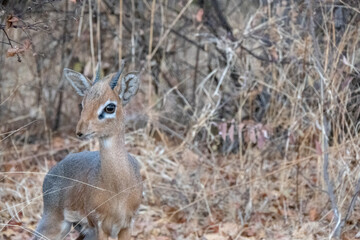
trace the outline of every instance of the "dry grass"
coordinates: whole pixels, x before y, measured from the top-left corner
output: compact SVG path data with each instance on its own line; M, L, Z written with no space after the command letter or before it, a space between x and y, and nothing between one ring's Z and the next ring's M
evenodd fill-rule
M166 1L168 5L150 1L135 4L124 0L124 27L121 39L123 43L122 55L131 62L129 70L138 70L142 81L141 90L127 110L127 131L126 140L129 151L141 162L145 188L143 203L134 224L133 237L137 239L325 239L333 238L355 239L359 231L360 208L357 198L360 187L359 147L360 87L359 18L360 5L355 1L275 1L271 4L259 5L244 1L207 1L202 5L201 1ZM62 82L60 74L62 68L68 66L91 76L91 69L90 32L86 9L82 28L70 16L80 17L82 3L53 3L54 8L68 10L66 27L51 25L62 13L57 12L36 16L45 18L52 29L48 32L31 32L34 57L29 54L21 55L23 63L16 63L16 57L4 59L7 46L2 46L0 68L0 169L0 239L24 239L34 229L41 215L41 183L48 169L70 152L99 149L95 141L81 142L74 138L73 131L79 112L75 104L80 102L69 87ZM103 1L101 11L102 65L105 73L115 71L118 64L118 48L114 31L118 28L117 16L105 5L112 1ZM14 29L7 29L11 38L21 41L28 37ZM61 101L61 121L58 129L53 128L57 120L56 108ZM216 11L213 2L219 2L222 14ZM92 48L96 46L99 37L92 39ZM56 46L56 50L50 50L49 44ZM22 20L33 23L30 17Z

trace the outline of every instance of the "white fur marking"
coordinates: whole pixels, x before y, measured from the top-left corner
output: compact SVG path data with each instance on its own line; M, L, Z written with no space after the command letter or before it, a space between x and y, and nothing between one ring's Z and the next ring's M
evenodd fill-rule
M116 239L120 231L120 227L116 224L113 224L111 229L111 233L110 237Z
M104 147L106 148L110 148L112 144L111 140L109 138L105 138L103 141Z
M74 211L66 210L65 208L64 213L64 217L66 221L71 222L79 222L81 220L82 223L87 223L87 219L86 217L85 219L83 215L82 217L80 213L76 211Z
M70 224L68 222L64 221L61 223L61 233L65 233L69 231L70 225L69 227Z
M114 113L110 114L105 113L104 118L105 119L109 119L116 118L116 110Z

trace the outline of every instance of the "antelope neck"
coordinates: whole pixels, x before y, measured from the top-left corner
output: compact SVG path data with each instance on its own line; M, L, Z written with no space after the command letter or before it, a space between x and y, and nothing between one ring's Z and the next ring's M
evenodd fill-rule
M127 152L125 146L123 134L117 134L112 136L104 138L100 138L100 147L101 169L102 174L104 180L108 181L112 179L112 180L119 179L119 172L124 173L124 168L128 167L127 158Z

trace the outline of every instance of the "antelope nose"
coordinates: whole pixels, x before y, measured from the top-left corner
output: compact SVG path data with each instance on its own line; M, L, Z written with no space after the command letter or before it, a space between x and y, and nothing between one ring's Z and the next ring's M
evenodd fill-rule
M79 132L76 133L77 137L79 137L79 138L83 136L83 133Z

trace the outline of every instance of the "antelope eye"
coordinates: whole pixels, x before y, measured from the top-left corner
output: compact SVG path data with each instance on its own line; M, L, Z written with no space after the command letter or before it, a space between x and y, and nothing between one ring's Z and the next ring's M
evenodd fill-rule
M114 113L116 108L115 104L111 103L109 104L104 108L104 112L110 114Z

